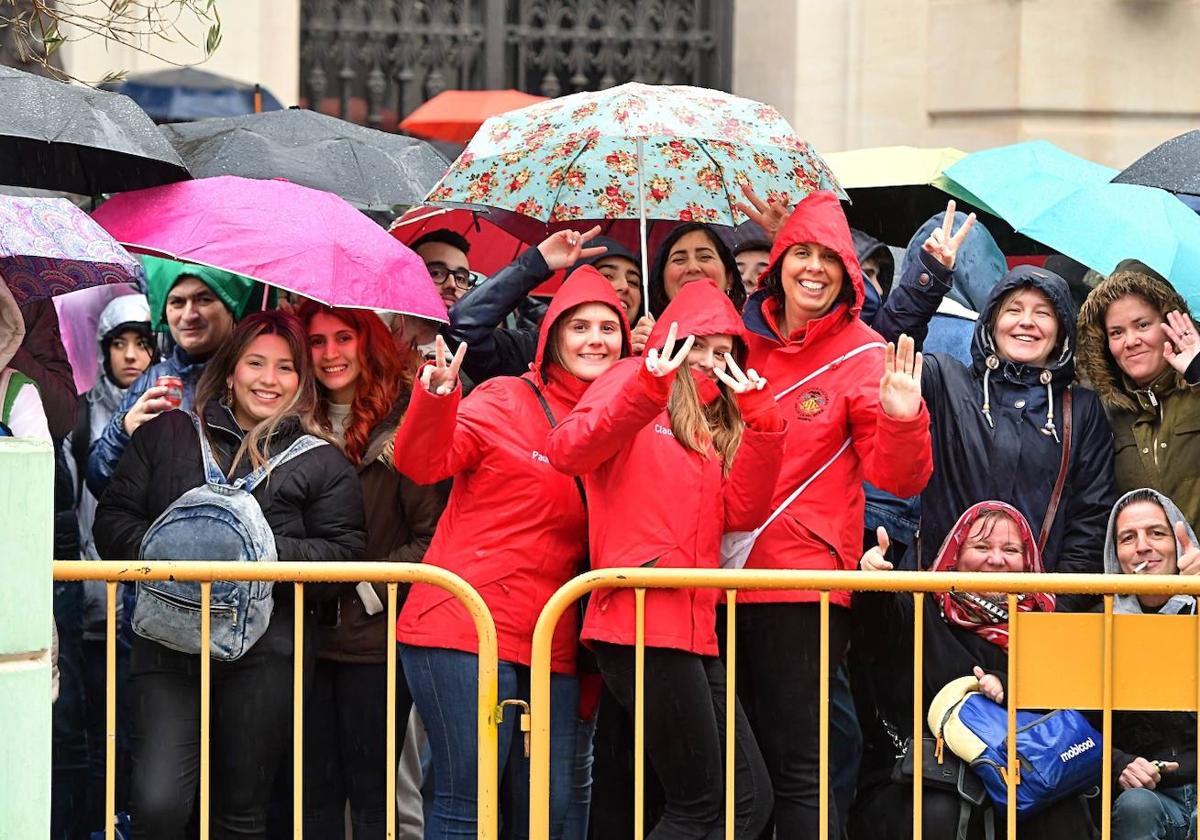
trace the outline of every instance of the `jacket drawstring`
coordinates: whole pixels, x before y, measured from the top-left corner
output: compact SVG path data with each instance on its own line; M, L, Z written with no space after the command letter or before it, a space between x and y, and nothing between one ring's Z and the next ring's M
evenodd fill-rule
M1047 388L1047 397L1048 407L1046 423L1041 432L1049 436L1053 436L1057 443L1061 443L1054 421L1054 410L1053 393L1051 384L1052 374L1047 370L1042 372L1040 378Z
M985 361L985 371L983 381L983 400L982 411L991 429L995 428L990 409L990 398L989 383L990 373L999 367L999 359L994 355L989 355Z

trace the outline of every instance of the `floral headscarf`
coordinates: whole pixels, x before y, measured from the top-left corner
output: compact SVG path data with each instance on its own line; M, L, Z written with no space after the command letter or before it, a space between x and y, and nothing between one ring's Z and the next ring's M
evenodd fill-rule
M931 569L936 572L951 572L957 570L959 552L969 536L976 521L984 514L990 512L1001 513L1013 521L1019 529L1024 546L1024 572L1043 573L1044 569L1036 539L1028 523L1021 513L1004 502L988 501L975 504L962 514L944 541ZM939 594L941 613L948 623L974 632L990 642L1006 649L1009 637L1007 600L996 601L981 593L950 592ZM1054 611L1055 595L1043 593L1029 593L1018 596L1018 611Z

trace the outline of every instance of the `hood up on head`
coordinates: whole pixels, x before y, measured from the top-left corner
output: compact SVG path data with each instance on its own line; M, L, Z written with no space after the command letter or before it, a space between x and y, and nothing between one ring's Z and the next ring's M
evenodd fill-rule
M971 350L974 369L983 375L983 413L991 426L989 382L992 372L999 370L1005 379L1027 385L1041 384L1047 388L1047 421L1043 431L1060 440L1054 419L1053 383L1068 386L1074 379L1075 313L1067 284L1061 277L1046 269L1031 265L1019 265L1007 273L992 289L982 309L974 331ZM1044 368L1016 364L1000 357L996 350L993 328L1000 302L1010 292L1021 287L1032 287L1046 294L1054 307L1059 329L1058 355L1052 357Z
M894 281L895 271L895 263L891 251L887 245L865 232L851 227L851 235L860 267L868 259L875 258L879 264L877 279L882 290L880 296L882 300L886 300Z
M640 272L641 268L640 255L616 240L605 236L597 236L586 242L586 247L604 247L608 250L603 253L593 257L581 258L567 273L573 272L577 268L587 264L593 266L598 262L610 257L621 257L629 260L635 264Z
M22 344L25 334L24 319L6 283L0 278L0 371L6 367Z
M1190 312L1185 301L1168 281L1144 265L1130 261L1121 263L1115 273L1098 284L1091 292L1080 309L1077 323L1080 373L1087 378L1105 406L1133 412L1138 411L1137 388L1121 371L1108 349L1105 320L1108 307L1118 299L1131 294L1142 297L1161 314L1176 310L1190 317ZM1176 374L1176 385L1181 384Z
M108 303L102 311L97 324L97 341L98 361L106 379L112 382L112 372L108 350L111 343L121 332L134 331L146 339L151 349L151 365L157 362L159 356L151 328L151 317L147 297L138 293L115 298Z
M673 323L678 324L676 350L680 341L690 335L700 337L726 334L733 336L733 355L738 364L744 364L747 354L744 323L727 295L709 281L697 281L684 285L656 323L646 345L647 352L652 348L661 350ZM718 385L702 374L689 368L698 387L702 402L707 403L719 394Z
M810 194L800 201L776 238L771 250L768 268L759 279L759 289L763 289L766 278L782 260L784 254L796 244L815 243L835 251L841 260L852 289L851 315L856 318L860 315L864 300L863 279L851 231L837 196L831 191L817 191Z
M1017 525L1024 545L1024 573L1043 573L1044 567L1036 537L1024 516L1012 506L1000 501L988 501L974 504L963 513L945 538L930 570L934 572L957 572L959 554L975 523L985 513L993 511L1003 513ZM948 592L939 594L943 616L948 623L971 630L994 644L1007 648L1008 636L1008 602L997 602L979 593ZM1042 593L1025 593L1018 598L1018 610L1053 612L1055 603L1055 595Z
M535 360L531 367L543 384L548 383L547 368L549 361L546 357L547 345L554 326L565 313L578 306L589 303L598 303L610 307L617 315L622 329L622 357L630 353L630 329L621 304L606 277L590 265L584 265L572 271L552 298L540 326Z
M146 272L147 288L153 330L165 330L165 308L168 292L185 276L195 276L212 291L232 314L235 321L240 321L246 314L275 306L277 296L275 290L244 276L203 265L183 262L144 255L139 255Z
M946 296L974 312L981 313L992 289L1007 272L1007 262L1003 253L983 223L977 220L961 245L956 257L954 272L954 284ZM913 261L918 260L923 244L935 228L941 228L945 215L944 211L928 219L911 238L906 249L901 277ZM966 221L967 213L955 212L954 232L956 233Z
M1125 493L1114 506L1109 519L1103 555L1104 570L1105 574L1123 574L1116 552L1116 523L1119 512L1131 496L1146 494L1150 494L1160 503L1173 529L1176 522L1182 522L1193 545L1200 545L1194 530L1181 511L1170 498L1159 492L1150 488L1142 488ZM1190 613L1195 611L1195 596L1179 594L1172 596L1158 612L1160 614ZM1114 613L1142 613L1143 609L1136 595L1117 595L1114 599ZM1177 556L1182 553L1182 548L1176 537L1176 546Z

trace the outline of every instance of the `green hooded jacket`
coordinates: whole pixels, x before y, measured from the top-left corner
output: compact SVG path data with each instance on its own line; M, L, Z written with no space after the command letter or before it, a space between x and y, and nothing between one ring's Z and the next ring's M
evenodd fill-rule
M1080 374L1090 382L1103 404L1115 438L1114 472L1118 490L1123 493L1141 487L1153 488L1175 501L1189 522L1200 522L1200 382L1200 356L1190 366L1185 377L1168 365L1159 377L1142 389L1120 370L1108 348L1104 319L1109 305L1125 295L1137 294L1163 315L1174 310L1190 315L1186 302L1166 281L1141 271L1118 271L1095 287L1079 311L1077 333L1077 364Z

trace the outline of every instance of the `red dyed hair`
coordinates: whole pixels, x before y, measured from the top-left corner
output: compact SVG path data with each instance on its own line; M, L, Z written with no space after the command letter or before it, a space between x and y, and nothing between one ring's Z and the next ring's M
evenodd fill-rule
M356 333L358 358L361 374L357 382L349 420L344 435L344 454L355 465L360 464L372 433L381 422L387 418L399 400L408 398L416 365L415 354L407 357L397 348L387 327L377 315L367 310L334 308L309 300L300 307L299 316L307 332L313 318L318 314L326 314L343 323ZM317 422L327 430L332 428L328 412L328 394L318 380L318 390L321 396L316 411Z

